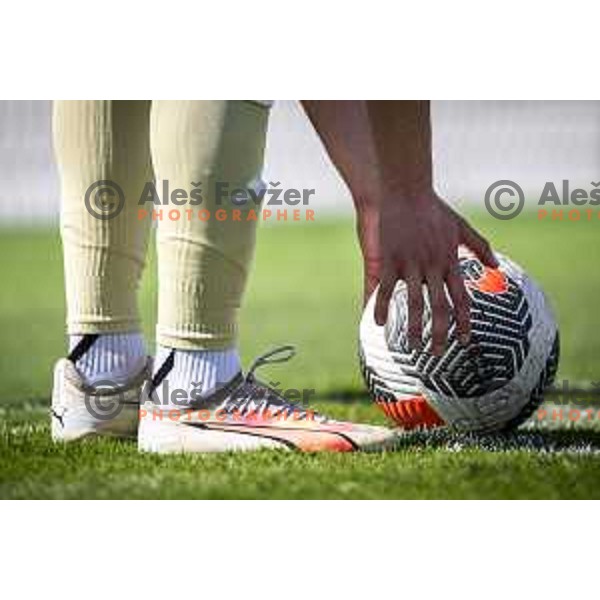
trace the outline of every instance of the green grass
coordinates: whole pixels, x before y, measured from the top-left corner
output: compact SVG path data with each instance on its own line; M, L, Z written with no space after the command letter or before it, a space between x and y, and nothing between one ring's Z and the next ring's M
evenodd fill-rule
M0 229L0 418L0 498L354 498L494 498L499 497L600 498L600 422L596 420L539 432L535 422L528 430L507 438L478 438L440 434L408 434L394 453L347 455L307 455L266 452L248 455L141 457L133 444L103 440L64 447L51 444L47 416L53 362L64 353L64 306L60 244L57 230ZM285 387L315 388L320 397L318 407L337 417L384 423L384 418L364 395L356 363L356 338L360 307L360 264L351 221L324 222L305 225L293 223L261 229L255 266L242 320L241 344L246 364L259 352L278 343L294 343L300 352L292 362L271 367L264 377ZM483 215L473 215L473 220L499 249L517 260L543 285L554 305L560 322L563 350L559 378L579 383L600 380L600 312L597 307L600 285L595 262L599 246L600 223L539 222L527 215L508 222L495 221ZM155 310L155 260L152 252L140 302L147 334L151 340ZM331 396L344 396L353 400L333 401Z

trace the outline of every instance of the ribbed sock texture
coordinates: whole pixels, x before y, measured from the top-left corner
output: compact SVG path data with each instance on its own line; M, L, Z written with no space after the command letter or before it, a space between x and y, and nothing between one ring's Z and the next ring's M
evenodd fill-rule
M202 206L173 204L157 207L159 295L157 335L161 345L189 349L219 350L235 345L238 315L254 252L257 218L246 218L260 209L252 200L240 207L229 195L233 190L257 187L262 169L269 109L252 101L97 101L55 101L53 119L54 144L62 191L61 229L64 255L68 334L115 333L138 330L137 292L145 260L145 249L153 216L139 217L140 200L155 171L157 191L165 202L162 185L167 181L169 189L201 192ZM110 191L115 214L100 214L96 201L104 188ZM228 192L221 195L216 186L226 184ZM200 208L210 216L199 218Z
M152 179L149 142L150 101L103 101L56 101L53 106L53 123L54 145L61 185L62 204L61 229L64 257L68 334L99 333L117 333L137 330L139 326L136 294L144 265L150 220L138 218L138 201L146 182ZM113 192L115 213L104 219L98 212L95 197L104 187Z
M163 398L164 388L159 385L157 393L162 405L173 404L172 395L175 390L184 390L188 396L184 399L178 398L175 404L181 406L193 400L191 394L192 390L204 397L210 396L215 391L229 382L241 369L241 363L237 347L223 350L184 350L176 349L174 356L174 366L167 376L169 398ZM172 352L172 348L158 346L155 361L155 373L159 369Z
M220 350L233 347L236 341L238 315L254 253L257 220L247 216L260 208L252 200L240 206L227 194L233 189L258 188L262 169L268 117L267 108L243 101L162 101L153 101L151 119L151 139L153 162L159 190L167 182L170 190L198 187L202 195L202 205L171 205L163 207L163 217L157 220L158 276L159 282L157 341L162 346L190 350ZM198 219L199 209L210 216ZM230 191L222 194L217 190L225 187ZM166 216L173 213L180 215L176 219Z
M89 349L76 363L76 367L88 385L95 385L101 382L112 382L118 385L124 385L141 372L146 362L146 352L143 336L139 333L121 333L117 334L101 334ZM69 338L69 350L71 351L84 336L72 334Z

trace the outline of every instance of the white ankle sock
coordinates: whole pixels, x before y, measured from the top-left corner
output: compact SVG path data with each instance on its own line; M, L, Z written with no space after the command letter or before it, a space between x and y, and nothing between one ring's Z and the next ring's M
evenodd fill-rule
M146 352L142 333L116 333L114 334L101 334L84 354L76 361L75 365L87 384L92 385L102 381L109 381L119 385L124 385L141 372L146 362ZM70 335L69 340L69 351L71 352L82 339L84 335Z
M188 394L185 399L178 398L179 407L193 400L191 393L193 389L196 394L207 397L233 379L236 374L241 371L241 362L237 348L233 348L221 350L185 350L175 349L173 357L173 367L165 378L168 382L169 399L164 400L160 384L157 393L162 405L173 404L172 395L175 390L183 390ZM158 346L155 361L155 373L159 370L174 350L170 347Z

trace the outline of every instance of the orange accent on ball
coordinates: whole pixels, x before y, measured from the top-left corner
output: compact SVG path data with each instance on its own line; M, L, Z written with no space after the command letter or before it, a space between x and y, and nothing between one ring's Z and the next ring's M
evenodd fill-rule
M497 294L506 292L508 289L508 283L504 274L498 269L492 269L488 267L485 267L482 276L475 281L468 280L466 283L467 286L478 290L485 293L490 293Z
M393 402L383 399L377 399L377 405L382 409L386 416L405 429L424 428L432 428L444 425L445 423L429 404L423 396L414 396L397 400Z

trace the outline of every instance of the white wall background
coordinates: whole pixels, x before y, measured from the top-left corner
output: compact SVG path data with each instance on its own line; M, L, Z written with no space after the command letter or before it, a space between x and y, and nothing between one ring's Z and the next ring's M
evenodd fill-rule
M481 203L486 189L492 182L501 179L513 179L530 195L538 197L545 181L569 179L576 185L589 189L591 180L600 180L600 102L531 102L440 102L433 102L433 122L436 186L445 197L456 202ZM1 101L0 106L0 222L56 221L58 217L59 189L52 155L50 121L51 103L41 101ZM347 191L332 167L316 135L296 102L280 101L275 104L271 120L265 173L267 180L280 181L284 187L316 188L317 192L313 206L319 214L351 211L351 204Z

